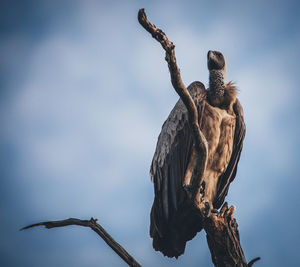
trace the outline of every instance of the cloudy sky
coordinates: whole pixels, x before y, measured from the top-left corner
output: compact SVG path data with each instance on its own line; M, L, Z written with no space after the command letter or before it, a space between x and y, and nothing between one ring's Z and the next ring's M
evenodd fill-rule
M299 198L299 110L300 90L299 86L300 36L299 4L295 1L158 1L48 1L23 1L1 0L0 5L0 118L1 122L0 139L1 151L0 158L1 174L0 201L0 266L76 266L126 266L118 256L94 233L88 229L77 227L48 230L40 228L19 232L19 228L38 221L63 219L73 217L88 219L92 216L144 266L212 266L204 234L200 233L187 245L186 253L177 260L166 258L152 249L151 240L148 234L150 209L153 201L153 187L149 178L149 167L161 126L179 97L172 88L162 48L137 22L137 9L144 7L151 22L163 29L176 46L177 61L181 69L183 81L187 85L197 79L207 85L206 52L211 49L223 51L227 61L228 80L234 80L239 88L239 97L244 109L247 133L236 179L231 186L227 200L237 208L235 215L239 224L242 246L248 260L260 255L263 259L254 266L296 266L300 263Z

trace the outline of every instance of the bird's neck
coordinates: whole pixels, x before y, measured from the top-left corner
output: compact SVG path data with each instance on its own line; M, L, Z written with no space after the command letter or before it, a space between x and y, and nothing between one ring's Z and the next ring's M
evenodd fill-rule
M225 71L223 70L211 70L209 76L209 90L211 95L219 96L223 96L225 92Z
M209 83L208 98L211 105L218 107L224 106L224 101L226 93L225 74L225 70L211 70L209 74Z

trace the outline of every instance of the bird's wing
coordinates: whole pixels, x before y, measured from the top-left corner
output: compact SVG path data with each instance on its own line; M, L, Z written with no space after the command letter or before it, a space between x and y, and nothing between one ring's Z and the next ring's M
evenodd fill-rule
M234 179L236 175L238 162L239 162L240 156L242 150L246 129L244 119L242 106L237 98L233 107L236 117L236 122L234 138L233 149L230 161L224 174L219 177L217 188L217 192L216 196L214 200L213 206L218 209L222 205L227 194L228 193L229 185Z
M179 205L183 200L185 196L183 189L183 182L188 164L192 153L193 143L193 137L189 125L187 109L181 100L179 100L171 112L169 116L163 125L158 140L155 153L152 162L150 172L151 178L154 184L155 197L151 213L150 235L152 236L158 234L162 237L169 220L175 213ZM198 109L199 119L201 119L202 105L204 99L206 99L206 91L204 85L199 82L193 82L188 88L189 91Z

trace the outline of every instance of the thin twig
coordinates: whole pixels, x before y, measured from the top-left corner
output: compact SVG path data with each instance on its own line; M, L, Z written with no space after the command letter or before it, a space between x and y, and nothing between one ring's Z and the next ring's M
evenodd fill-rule
M25 230L33 227L40 226L44 226L48 229L59 227L62 227L72 225L76 225L80 226L89 227L94 231L113 249L129 266L136 267L141 267L141 266L126 250L109 235L101 225L97 223L97 219L92 218L89 220L82 220L74 218L69 218L69 219L57 221L52 221L42 222L34 224L24 227L19 230Z

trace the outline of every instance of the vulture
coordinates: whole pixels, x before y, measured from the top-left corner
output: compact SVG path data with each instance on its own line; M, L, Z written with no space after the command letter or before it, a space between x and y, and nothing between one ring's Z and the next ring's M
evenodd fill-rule
M177 258L184 253L186 242L192 239L203 227L203 220L189 201L186 189L189 185L194 167L195 159L194 142L188 119L188 112L183 102L179 100L164 123L158 139L154 156L151 164L150 175L154 185L154 200L150 216L150 235L153 239L153 246L155 250L162 252L165 256ZM209 88L205 89L204 85L200 82L196 81L191 84L187 88L197 107L199 124L201 130L206 139L208 146L207 164L202 177L196 199L201 204L197 207L201 210L203 205L208 215L221 207L228 192L230 184L235 178L245 135L245 126L242 107L236 96L238 91L232 82L225 83L226 69L225 58L220 51L208 51L207 58L207 64L209 72Z

